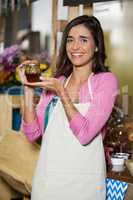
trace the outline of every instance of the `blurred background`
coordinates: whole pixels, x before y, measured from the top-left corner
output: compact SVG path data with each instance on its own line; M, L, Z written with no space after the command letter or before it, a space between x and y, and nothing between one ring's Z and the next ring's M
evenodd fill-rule
M87 14L96 16L100 21L104 31L106 49L107 53L107 58L106 62L112 72L115 73L119 80L120 86L118 93L118 97L110 118L104 129L106 136L104 142L105 152L107 164L107 168L110 167L111 157L114 153L123 152L128 154L129 158L133 158L133 69L133 46L132 42L133 32L133 0L100 0L102 2L81 4L77 7L69 6L64 6L63 2L67 2L71 3L73 1L53 0L0 0L0 142L1 142L7 131L15 130L18 134L21 130L21 121L22 119L21 112L23 108L23 88L19 79L17 67L23 60L36 58L40 63L40 68L44 76L51 77L55 68L57 55L63 30L67 22L78 15ZM117 176L108 173L109 177L117 179L126 181L133 184L133 176L127 172L121 176L120 172ZM37 90L35 93L35 103L37 103L41 94L41 90ZM133 192L129 192L131 198L127 198L126 200L132 199ZM83 2L90 2L89 1L80 1ZM8 200L6 197L4 200Z

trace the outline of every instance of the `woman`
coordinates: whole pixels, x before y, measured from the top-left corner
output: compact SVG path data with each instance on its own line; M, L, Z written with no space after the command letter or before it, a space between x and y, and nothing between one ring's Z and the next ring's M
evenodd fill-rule
M25 107L23 117L23 129L29 140L34 141L43 135L39 159L33 180L33 184L31 198L33 200L74 200L104 200L106 195L105 192L105 178L106 174L104 153L102 137L101 131L110 116L115 100L118 87L117 79L114 74L110 73L104 63L105 59L105 53L103 33L100 23L94 16L89 16L83 15L72 20L66 27L63 34L56 74L54 78L46 78L40 77L41 81L34 83L28 83L24 75L24 67L20 67L20 72L21 78L25 87ZM36 110L33 104L33 87L41 86L44 90ZM26 61L26 63L31 61Z

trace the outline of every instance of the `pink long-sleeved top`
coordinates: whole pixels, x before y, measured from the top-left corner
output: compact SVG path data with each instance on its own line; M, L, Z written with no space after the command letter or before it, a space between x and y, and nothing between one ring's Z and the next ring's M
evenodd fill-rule
M91 86L93 98L92 100L89 91L88 84L87 80L81 87L79 93L80 103L85 103L90 102L90 106L84 117L79 111L73 117L69 123L69 126L72 131L72 132L82 145L88 144L88 143L92 141L95 136L100 133L101 129L103 128L107 121L110 115L115 102L116 96L118 92L118 81L116 77L113 73L109 72L104 72L106 73L101 73L91 76L90 79ZM43 133L45 128L44 125L44 117L46 108L49 103L52 99L55 94L51 93L46 95L44 90L41 96L39 103L37 106L36 113L36 119L31 123L27 123L22 120L22 126L23 130L27 137L31 142L33 142L40 137ZM59 77L61 81L65 79L65 77Z

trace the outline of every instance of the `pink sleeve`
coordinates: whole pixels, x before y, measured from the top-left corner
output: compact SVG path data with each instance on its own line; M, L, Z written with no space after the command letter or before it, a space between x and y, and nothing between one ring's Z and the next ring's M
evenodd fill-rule
M50 99L50 95L46 96L44 92L42 93L44 94L42 94L39 102L36 109L36 119L31 123L27 123L23 121L25 120L22 120L22 125L21 125L23 130L25 134L29 140L29 141L33 142L41 136L42 136L42 135L44 131L44 113Z
M118 91L118 82L116 76L111 73L105 73L97 75L98 78L98 76L100 77L98 86L93 93L93 99L91 103L91 105L87 112L85 116L81 115L81 113L77 112L70 122L70 128L72 129L73 133L77 138L82 145L84 145L90 143L93 139L101 130L107 121L111 113Z
M50 93L46 95L44 91L42 94L39 102L36 109L36 119L31 123L27 123L23 121L25 120L22 120L22 125L21 125L23 130L25 134L29 140L29 141L33 142L39 138L39 137L43 135L44 131L44 116L46 108L48 104L51 100L54 95L53 93ZM65 76L61 76L57 78L62 82L63 82L65 78L63 77Z

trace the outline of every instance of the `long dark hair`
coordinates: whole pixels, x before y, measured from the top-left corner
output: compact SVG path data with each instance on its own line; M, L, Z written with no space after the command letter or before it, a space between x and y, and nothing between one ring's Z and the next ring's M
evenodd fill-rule
M66 47L67 39L69 32L71 29L71 28L80 24L84 25L91 33L94 39L95 43L96 46L98 50L94 53L93 63L92 68L92 72L95 74L102 72L106 72L109 71L107 66L105 66L105 62L106 56L105 51L104 38L102 29L100 23L97 18L93 16L83 15L81 16L79 16L68 23L63 33L62 37L61 46L60 46L58 58L57 63L55 77L59 77L59 76L63 75L67 77L72 73L73 67L73 66L68 57L66 51Z

